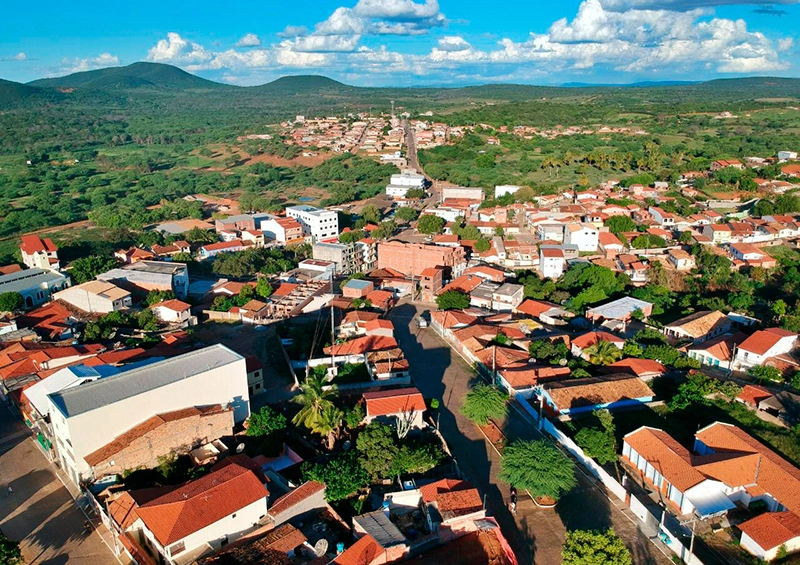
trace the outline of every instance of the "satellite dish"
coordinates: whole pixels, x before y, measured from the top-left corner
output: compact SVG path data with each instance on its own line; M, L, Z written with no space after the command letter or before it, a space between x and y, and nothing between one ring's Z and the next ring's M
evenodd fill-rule
M245 444L243 443L239 443L234 451L238 454L242 453L242 452L245 448Z
M328 550L329 546L328 539L322 538L314 545L314 551L316 556L321 557L325 556Z

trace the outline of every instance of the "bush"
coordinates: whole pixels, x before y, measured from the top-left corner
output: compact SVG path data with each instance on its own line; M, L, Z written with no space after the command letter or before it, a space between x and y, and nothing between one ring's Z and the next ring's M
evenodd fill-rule
M352 496L369 484L369 477L359 463L356 451L352 450L330 458L325 461L314 464L304 463L303 468L303 475L306 480L315 480L326 485L325 495L328 502L343 500Z
M17 292L6 292L1 294L0 295L0 312L15 312L22 309L24 305L24 300L21 294Z
M263 406L260 411L251 414L246 432L247 436L256 437L268 436L274 432L282 430L286 428L286 419L284 415L276 411L269 406Z

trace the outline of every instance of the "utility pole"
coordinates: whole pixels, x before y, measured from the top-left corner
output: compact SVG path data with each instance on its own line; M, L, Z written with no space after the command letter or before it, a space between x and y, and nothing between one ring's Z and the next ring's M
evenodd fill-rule
M335 315L333 303L333 298L331 301L330 315L331 317L331 371L335 366L335 352L333 347L335 344ZM334 295L334 273L335 267L331 272L331 294Z

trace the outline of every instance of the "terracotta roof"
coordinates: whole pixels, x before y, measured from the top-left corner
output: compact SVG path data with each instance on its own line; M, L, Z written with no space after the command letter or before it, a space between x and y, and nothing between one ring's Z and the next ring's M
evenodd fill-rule
M442 290L442 292L453 291L453 290L462 292L466 294L470 293L482 283L486 280L476 275L462 275L445 286Z
M396 348L398 346L396 341L393 337L377 335L379 336L364 336L339 344L325 348L325 353L339 356L356 355L367 353L373 351L377 351Z
M482 498L476 488L469 488L471 489L443 492L439 493L436 498L436 503L439 511L444 519L446 520L480 511L483 506Z
M505 368L520 362L526 362L530 357L529 352L514 348L500 346L493 344L478 352L477 357L485 366L491 368L494 364L499 368Z
M699 344L689 346L686 351L698 351L707 353L720 361L730 361L733 355L734 347L743 342L747 337L744 333L738 332L732 335L728 334L719 336L703 342Z
M353 310L346 313L341 323L344 324L356 323L360 325L364 325L367 322L378 319L381 315L377 313L365 310Z
M593 332L588 332L577 337L572 340L572 344L582 350L590 346L594 345L600 341L606 341L612 343L624 343L625 340L611 333L602 331L591 331Z
M18 328L33 328L50 338L58 337L68 328L67 319L72 316L72 312L59 302L54 301L29 312L17 319Z
M426 408L425 400L419 390L414 387L393 390L363 393L363 397L366 405L366 413L368 417L384 416L410 412L424 412Z
M90 466L94 466L112 457L127 447L134 441L148 434L169 422L218 413L225 411L221 405L201 408L192 407L159 414L148 419L118 436L107 444L84 457L84 459Z
M382 319L373 319L365 322L365 328L367 332L373 331L379 329L383 329L394 330L394 325L390 320Z
M624 441L635 451L646 460L669 482L683 492L692 487L704 481L706 477L692 466L692 454L664 431L647 427L642 427L624 436Z
M533 366L526 363L514 365L500 370L499 372L510 386L517 389L529 388L538 385L541 381L553 380L568 376L571 372L568 367Z
M622 242L613 233L609 232L600 231L598 234L599 243L605 247L611 245L623 246Z
M184 538L262 499L268 498L269 493L253 471L237 464L231 464L194 481L190 482L139 507L136 512L161 545L168 545Z
M240 239L235 239L230 241L226 241L203 245L202 248L206 251L216 251L242 247L243 243Z
M128 528L139 519L137 512L138 505L132 496L130 492L126 491L114 499L109 501L108 506L108 510L111 518L124 530Z
M545 389L559 411L592 406L610 404L625 400L653 397L653 392L641 379L632 375L615 375L602 378L585 378L553 383Z
M264 309L268 306L265 302L254 299L252 299L244 305L240 307L240 311L255 312L259 312Z
M540 251L542 256L542 257L553 258L563 258L564 254L563 250L559 248L546 248L542 247Z
M36 235L24 235L21 239L21 245L20 247L22 251L29 255L40 252L56 252L57 248L50 238L46 238L43 240Z
M445 329L450 329L458 325L464 326L468 326L478 321L478 318L467 313L460 311L449 310L447 311L440 311L432 312L431 315L432 319Z
M199 560L198 565L290 565L294 562L287 555L308 540L303 533L291 524L286 523L279 526L256 540L248 539L243 540L225 551Z
M667 367L657 361L648 359L627 358L615 362L607 366L608 369L616 372L621 369L624 372L631 373L641 377L645 375L654 373L660 375L667 372Z
M180 300L174 299L163 301L154 305L153 308L160 307L168 309L177 312L181 312L191 308L191 305Z
M694 338L702 337L716 329L730 325L730 320L724 313L717 311L701 311L677 320L674 322L665 326L667 328L678 328L685 333Z
M416 565L516 565L517 561L499 527L484 529L468 533L444 545L439 546L421 556L415 557L412 563Z
M736 398L738 400L751 406L757 406L760 401L772 396L772 393L762 387L754 385L745 385L740 393Z
M325 490L325 485L315 481L307 481L295 489L275 500L269 509L269 515L276 516L318 493Z
M791 512L767 512L743 523L738 526L741 531L746 534L764 550L768 550L781 545L800 535L800 517Z
M517 311L530 316L537 318L542 314L554 308L559 308L558 305L544 301L538 300L526 299L517 307Z
M351 546L333 560L330 564L343 565L370 565L380 559L380 563L385 563L385 550L371 535L367 534L360 538Z
M301 285L295 283L281 282L274 290L272 296L274 298L288 295Z
M739 349L755 354L762 355L766 353L784 337L795 336L798 334L778 328L769 328L769 329L757 331L739 345Z

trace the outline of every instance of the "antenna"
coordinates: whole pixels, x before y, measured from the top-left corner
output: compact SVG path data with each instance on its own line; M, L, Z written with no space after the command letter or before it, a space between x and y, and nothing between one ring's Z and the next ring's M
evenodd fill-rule
M317 557L323 557L327 552L329 547L329 543L325 538L321 538L314 546L314 552Z
M242 452L245 448L245 444L243 443L239 443L234 451L238 454L242 453Z

